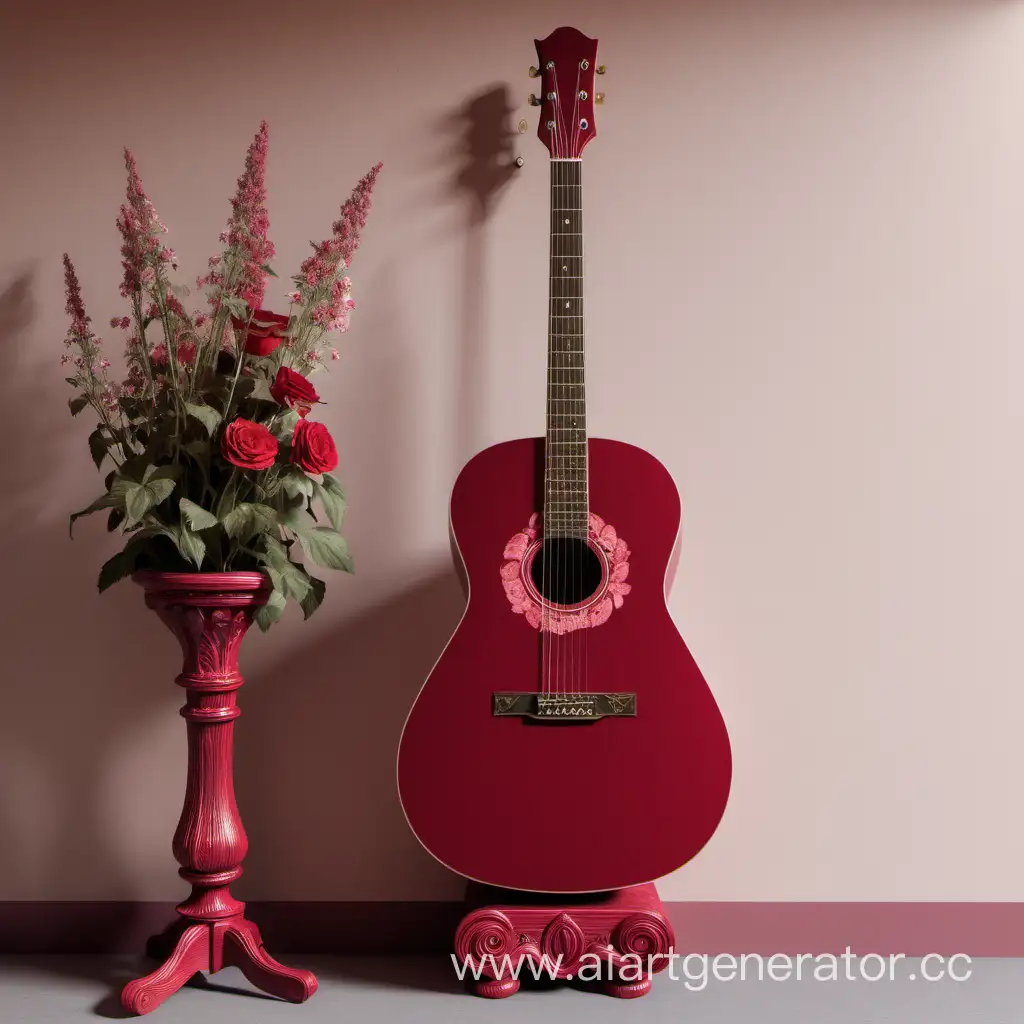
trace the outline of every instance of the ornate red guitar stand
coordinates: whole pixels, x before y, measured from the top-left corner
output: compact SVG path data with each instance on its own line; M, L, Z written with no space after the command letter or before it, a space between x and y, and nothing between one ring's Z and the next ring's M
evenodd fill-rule
M455 934L455 950L460 966L467 963L473 992L485 998L506 998L519 990L521 977L534 978L527 960L532 961L540 978L599 982L605 993L620 998L636 998L649 992L652 975L667 967L675 936L653 882L604 893L578 894L541 894L499 889L472 882L468 885L465 899L467 910ZM510 976L518 965L518 977Z
M248 841L236 805L233 780L233 723L240 713L235 694L244 681L238 669L238 650L255 611L268 598L267 582L257 573L230 572L221 574L139 573L135 578L146 590L146 602L180 640L185 666L176 681L186 689L187 702L180 712L187 722L188 764L185 802L173 842L173 852L181 867L179 874L192 885L191 895L176 908L182 918L165 933L151 939L146 952L163 962L157 971L127 984L120 995L123 1006L133 1014L151 1012L199 971L215 972L227 966L237 966L251 983L269 993L292 1002L304 1002L318 989L313 973L283 966L265 952L257 926L244 918L245 904L232 896L228 885L241 876Z

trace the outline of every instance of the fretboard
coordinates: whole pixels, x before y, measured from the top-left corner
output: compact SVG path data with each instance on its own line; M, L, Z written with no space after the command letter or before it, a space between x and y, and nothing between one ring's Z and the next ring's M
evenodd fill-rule
M584 357L584 291L581 162L577 160L551 160L551 208L550 281L545 470L544 534L587 538L588 509L587 444Z

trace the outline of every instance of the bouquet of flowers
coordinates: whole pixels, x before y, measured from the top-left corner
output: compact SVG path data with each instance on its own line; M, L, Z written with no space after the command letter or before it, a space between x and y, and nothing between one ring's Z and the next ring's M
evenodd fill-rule
M108 509L108 529L126 537L124 548L104 564L97 580L100 591L139 569L203 572L254 570L268 575L274 591L255 619L264 630L280 617L288 599L296 599L307 618L322 602L326 584L308 571L310 565L353 571L347 545L340 531L346 500L334 475L339 458L329 430L311 416L320 399L309 375L339 354L329 344L328 333L346 330L354 303L346 274L366 223L379 164L366 173L342 207L330 237L318 243L292 280L287 312L274 313L263 304L275 249L268 236L265 180L268 134L265 121L250 147L221 241L224 246L197 285L207 291L208 308L190 313L184 303L189 290L171 282L178 258L163 240L166 229L144 189L133 154L126 149L127 195L117 220L124 273L120 289L129 311L109 324L125 334L125 378L118 383L86 313L73 263L64 255L67 309L71 322L62 363L74 368L67 380L78 393L69 403L73 416L91 409L98 421L87 442L96 465L114 464L105 477L105 492L70 520Z

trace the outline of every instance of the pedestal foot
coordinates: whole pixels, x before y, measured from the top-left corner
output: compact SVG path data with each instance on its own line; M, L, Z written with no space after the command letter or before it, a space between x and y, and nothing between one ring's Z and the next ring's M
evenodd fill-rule
M126 1011L140 1015L148 1013L155 1009L180 988L198 971L208 969L209 963L208 929L206 925L196 924L185 928L181 933L173 950L166 960L157 970L142 978L131 981L122 989L121 1002Z
M507 998L515 994L520 989L520 983L518 979L507 978L498 980L494 979L481 979L473 983L473 991L475 995L491 999Z
M150 974L127 984L121 994L122 1006L131 1013L142 1015L155 1009L200 971L216 972L227 966L237 966L249 981L262 991L290 1002L303 1002L317 991L317 980L310 971L285 967L270 956L264 949L257 926L243 917L226 921L194 923L178 929L177 942L162 965ZM157 949L175 933L173 927L150 941L150 948Z
M223 966L237 966L251 983L265 992L294 1003L304 1002L317 991L318 983L316 977L308 970L286 967L271 957L264 949L257 926L252 922L243 919L227 926L224 933L223 956Z
M603 988L606 994L616 998L625 999L637 998L647 994L652 984L651 978L647 976L637 981L630 982L616 981L605 982Z

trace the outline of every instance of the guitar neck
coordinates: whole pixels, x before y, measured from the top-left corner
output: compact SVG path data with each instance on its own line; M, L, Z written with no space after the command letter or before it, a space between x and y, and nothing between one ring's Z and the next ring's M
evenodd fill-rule
M544 534L587 538L589 505L585 381L584 253L583 244L581 165L580 159L551 159L550 276L544 506Z

